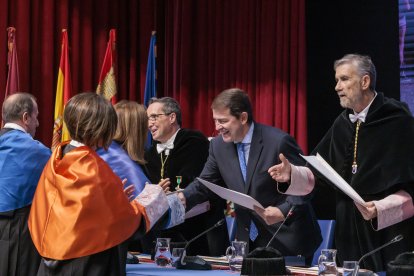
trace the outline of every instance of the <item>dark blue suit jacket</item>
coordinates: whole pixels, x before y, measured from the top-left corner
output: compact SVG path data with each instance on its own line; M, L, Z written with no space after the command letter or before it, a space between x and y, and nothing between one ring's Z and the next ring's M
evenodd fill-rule
M211 141L208 159L200 176L201 178L236 191L247 194L259 201L264 207L277 206L282 212L286 216L292 205L296 205L293 215L288 219L271 245L285 255L301 255L307 257L311 257L321 241L320 231L312 208L309 202L310 196L303 197L289 196L278 193L276 183L270 176L267 171L271 166L280 163L279 153L283 153L291 163L304 166L304 162L299 155L300 149L292 137L279 129L255 123L247 168L246 185L243 179L239 163L237 151L235 143L225 143L220 135ZM252 219L260 232L254 244L265 247L280 224L268 225L254 212L240 206L236 205L236 214L237 226L236 239L249 242L249 227ZM196 180L189 185L184 191L188 209L210 197L216 196L203 185Z

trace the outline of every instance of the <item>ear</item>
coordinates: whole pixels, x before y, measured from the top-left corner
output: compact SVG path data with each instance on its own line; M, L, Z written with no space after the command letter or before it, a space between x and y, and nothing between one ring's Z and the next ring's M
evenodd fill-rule
M369 88L371 80L370 79L369 75L364 75L361 80L362 87L365 91L366 90Z
M240 121L244 124L245 122L246 124L248 120L248 116L247 112L242 112L240 115Z
M170 123L173 124L176 122L176 113L171 113L170 116Z
M24 112L22 116L22 122L26 125L27 125L30 118L29 114L28 112Z

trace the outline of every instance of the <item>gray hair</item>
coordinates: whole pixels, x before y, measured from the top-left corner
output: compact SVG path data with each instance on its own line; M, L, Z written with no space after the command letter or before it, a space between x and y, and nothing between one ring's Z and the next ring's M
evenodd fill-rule
M3 104L2 109L2 118L5 123L18 121L22 119L23 114L26 112L31 116L34 110L34 107L36 103L36 98L32 95L28 93L21 92L17 93L11 95L7 97Z
M336 70L338 66L340 66L346 64L353 64L356 66L358 73L360 77L367 75L370 77L370 84L369 88L374 91L375 91L376 85L376 69L374 64L369 56L367 56L356 54L348 54L334 62L334 70Z
M176 113L176 120L179 126L181 127L182 123L182 118L181 109L179 103L174 99L170 97L167 97L157 98L154 97L149 100L148 106L151 104L156 103L160 103L163 105L162 108L163 112L168 115L172 113Z

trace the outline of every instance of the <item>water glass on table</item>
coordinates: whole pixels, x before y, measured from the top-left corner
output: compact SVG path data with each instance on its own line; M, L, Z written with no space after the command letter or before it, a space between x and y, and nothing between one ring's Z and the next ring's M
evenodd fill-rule
M357 261L344 261L343 264L343 276L356 276L358 273L359 268L358 263Z
M164 267L170 264L171 262L170 242L170 238L157 238L155 251L155 255L154 260L155 258L155 263L159 266Z
M172 253L172 265L175 266L175 264L178 260L179 262L182 255L183 254L185 249L183 248L173 248Z

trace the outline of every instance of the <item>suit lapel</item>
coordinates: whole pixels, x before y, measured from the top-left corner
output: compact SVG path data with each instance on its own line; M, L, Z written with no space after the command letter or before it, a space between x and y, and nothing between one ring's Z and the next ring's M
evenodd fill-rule
M252 178L256 169L258 161L260 158L263 149L261 128L259 124L255 124L253 135L250 147L249 158L247 166L246 184L244 188L244 191L247 195L250 188Z

